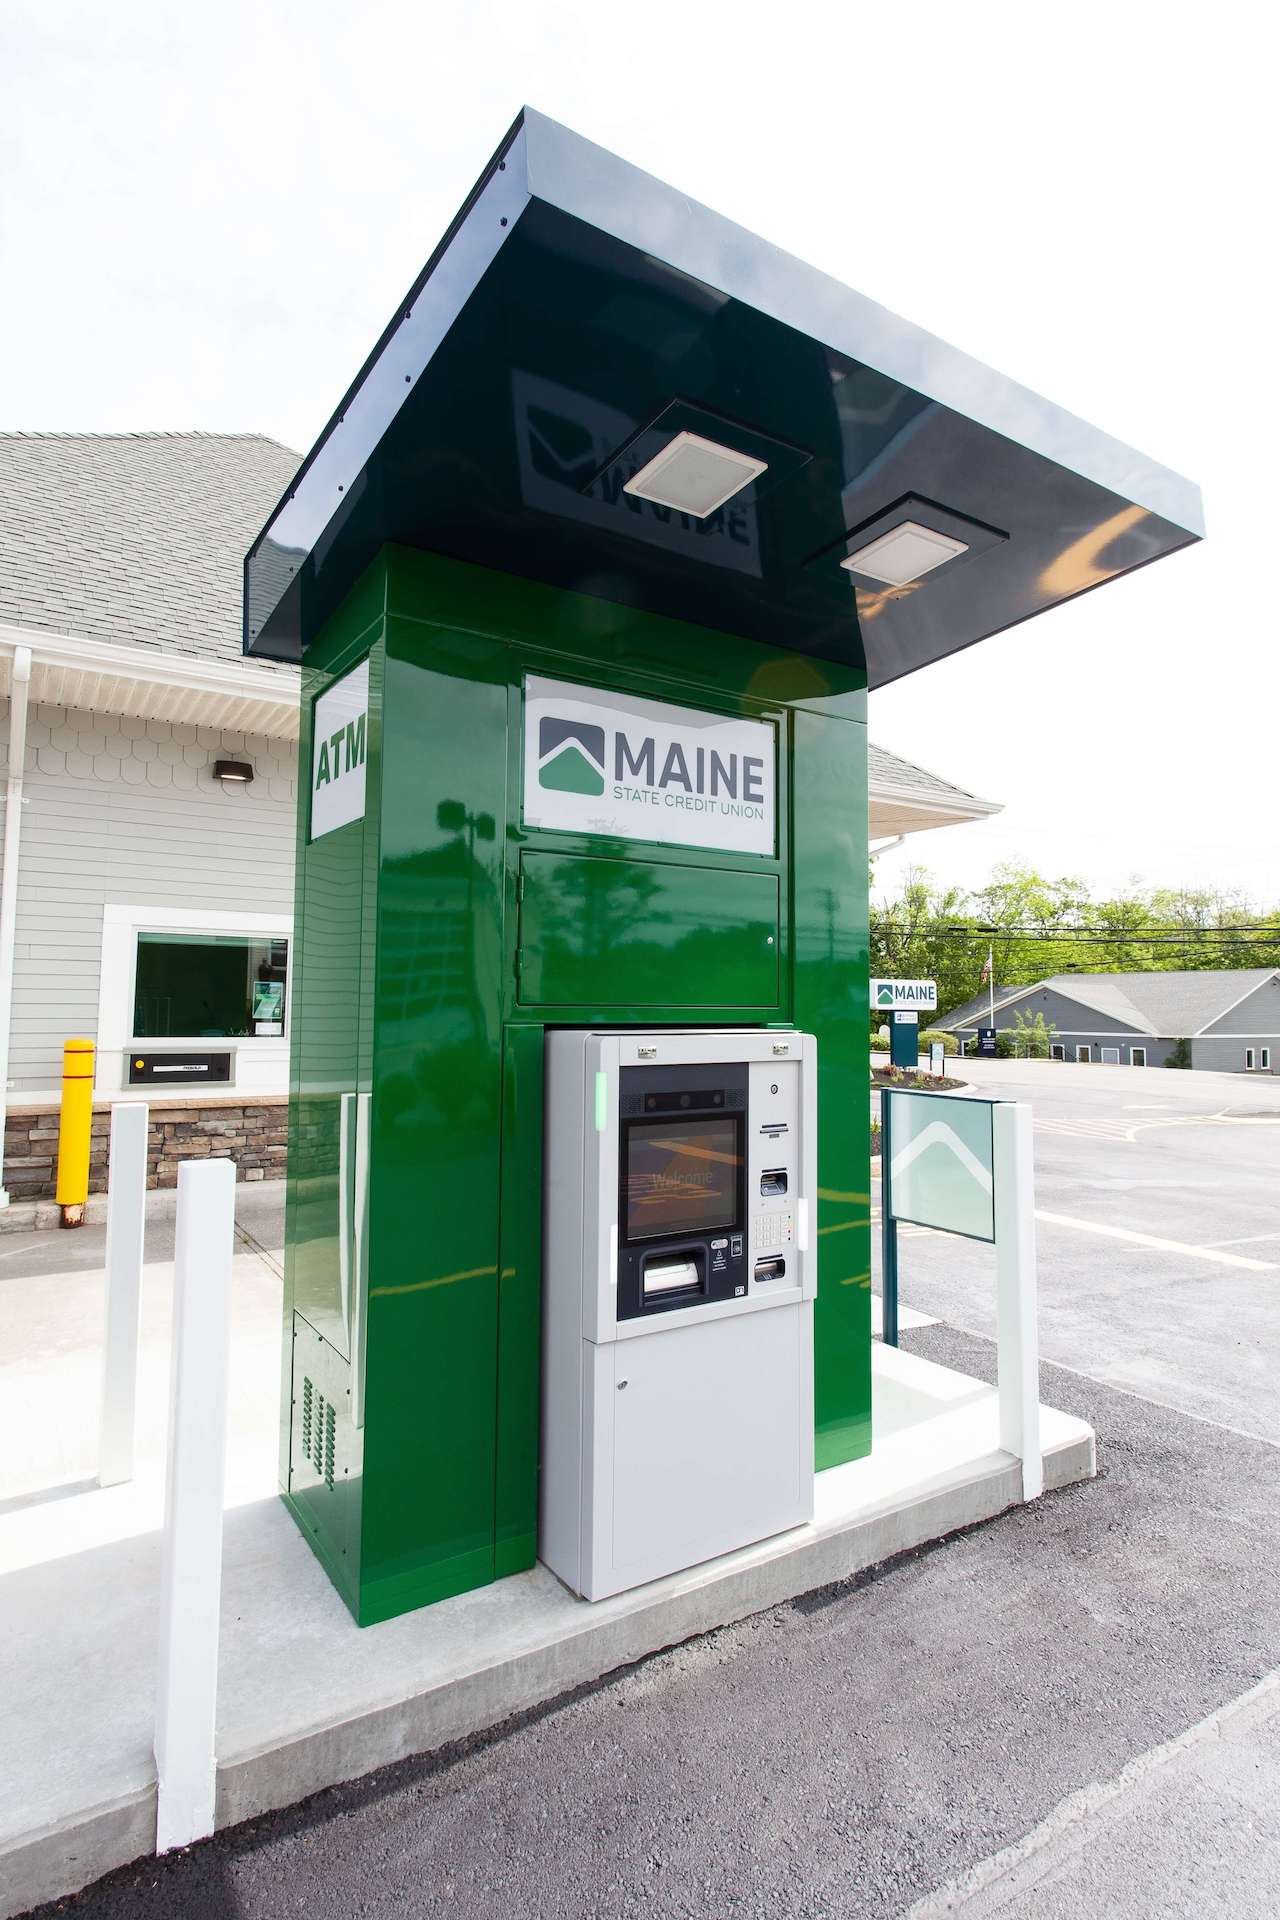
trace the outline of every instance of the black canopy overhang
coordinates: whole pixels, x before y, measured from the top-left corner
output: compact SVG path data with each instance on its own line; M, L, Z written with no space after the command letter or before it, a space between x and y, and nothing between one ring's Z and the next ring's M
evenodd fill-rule
M391 323L246 560L245 652L296 661L385 541L418 547L806 653L862 664L874 688L1202 537L1197 488L550 121L525 110ZM768 460L766 474L707 521L694 521L627 496L622 483L681 427ZM901 517L922 520L965 541L968 551L900 590L854 580L839 560Z

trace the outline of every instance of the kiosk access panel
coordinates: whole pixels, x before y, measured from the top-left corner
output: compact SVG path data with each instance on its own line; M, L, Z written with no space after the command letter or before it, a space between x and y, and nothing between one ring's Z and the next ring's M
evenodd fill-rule
M809 1520L813 1498L812 1317L817 1265L808 1237L816 1174L816 1047L812 1036L768 1030L547 1033L541 1558L576 1592L597 1599Z

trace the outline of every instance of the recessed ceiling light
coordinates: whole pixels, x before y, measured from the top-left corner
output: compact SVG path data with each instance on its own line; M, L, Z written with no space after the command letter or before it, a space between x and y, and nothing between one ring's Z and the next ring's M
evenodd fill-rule
M698 518L706 518L766 470L768 462L747 456L688 431L680 432L623 486L627 493Z
M900 586L907 584L969 549L967 543L908 519L847 555L840 563L845 569L889 585Z

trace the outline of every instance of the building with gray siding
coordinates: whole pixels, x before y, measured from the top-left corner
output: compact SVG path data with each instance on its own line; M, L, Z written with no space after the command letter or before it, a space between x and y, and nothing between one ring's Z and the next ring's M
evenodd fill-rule
M241 555L296 470L297 455L262 436L198 434L0 434L0 747L6 808L0 886L0 1103L7 1111L3 1197L38 1197L50 1191L63 1041L75 1035L96 1040L94 1187L105 1180L106 1103L128 1095L135 1050L219 1049L230 1056L228 1077L215 1085L186 1080L131 1090L177 1118L154 1127L153 1180L169 1182L181 1140L229 1141L247 1178L280 1170L288 1063L288 946L291 928L298 677L296 669L244 660L240 644ZM250 779L219 778L218 762L249 771Z
M994 1023L998 1032L1017 1032L1019 1014L1025 1022L1040 1014L1051 1031L1051 1057L1083 1063L1165 1066L1181 1041L1186 1043L1191 1068L1244 1073L1280 1073L1280 970L1254 969L1056 975L1028 986L996 987ZM985 991L933 1024L965 1043L991 1022L991 998Z
M0 865L0 1106L7 1118L0 1205L52 1191L62 1043L75 1035L96 1040L94 1188L104 1185L107 1106L123 1098L148 1098L152 1108L152 1183L169 1184L192 1140L235 1155L245 1177L268 1177L282 1168L288 1053L299 682L296 668L244 658L241 647L242 558L298 469L298 454L258 434L0 434L0 761L6 819ZM872 842L986 817L999 808L876 746L870 747L869 824ZM226 1058L226 1077L214 1085L174 1070L199 1050ZM132 1080L140 1057L171 1076L144 1086ZM223 778L216 769L229 760L252 778Z

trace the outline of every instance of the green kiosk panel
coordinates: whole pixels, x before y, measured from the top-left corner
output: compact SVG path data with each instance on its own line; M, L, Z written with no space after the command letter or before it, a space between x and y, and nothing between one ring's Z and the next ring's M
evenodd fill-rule
M519 998L522 1005L680 1006L707 1009L776 1009L779 1004L779 881L777 875L630 859L585 858L550 853L526 853L521 864Z

